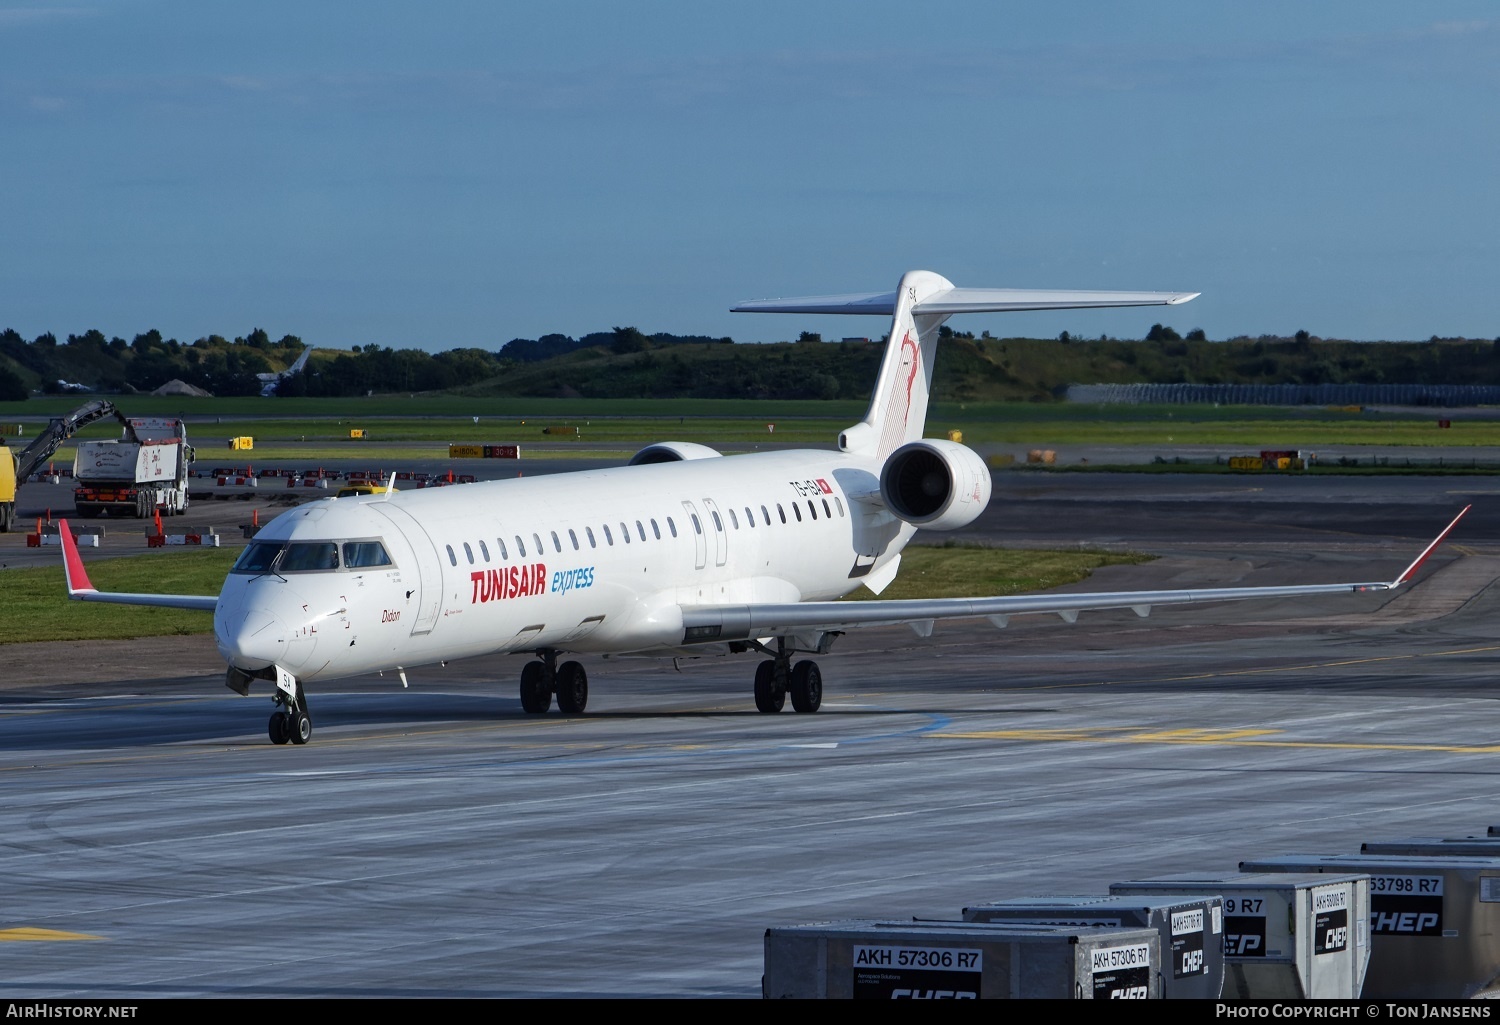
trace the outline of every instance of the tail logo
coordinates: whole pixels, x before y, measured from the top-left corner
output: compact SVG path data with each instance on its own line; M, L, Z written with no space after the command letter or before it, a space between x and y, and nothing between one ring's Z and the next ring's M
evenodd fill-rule
M909 418L912 390L916 376L919 370L920 350L913 338L911 332L907 331L902 338L901 349L904 355L906 349L911 349L911 355L906 386L906 404L903 422L904 424Z

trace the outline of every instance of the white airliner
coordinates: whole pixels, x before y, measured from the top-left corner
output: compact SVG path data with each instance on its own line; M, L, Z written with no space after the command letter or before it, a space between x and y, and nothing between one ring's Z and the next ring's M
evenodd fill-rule
M521 705L530 712L584 712L589 680L579 661L557 661L563 653L699 654L756 651L753 697L760 712L779 712L788 693L797 712L816 712L823 688L817 663L794 656L822 654L849 628L904 623L925 637L939 619L984 618L1001 627L1012 614L1051 612L1071 622L1081 610L1127 607L1144 616L1155 605L1394 589L1406 582L1457 521L1391 582L892 601L834 601L862 585L878 595L896 576L903 548L917 530L942 531L963 527L983 512L991 496L991 473L974 451L951 441L922 439L940 325L954 313L1160 305L1185 303L1197 293L1033 291L957 288L936 273L907 272L894 292L747 302L736 311L886 315L894 318L882 366L866 418L839 434L837 450L780 451L729 456L692 442L653 444L620 468L503 480L452 488L314 501L279 515L259 532L232 568L218 597L107 593L93 589L65 524L62 531L68 593L73 599L212 611L217 646L228 664L226 685L245 695L254 679L274 683L271 740L306 744L312 730L304 686L315 681L391 671L453 659L517 652L535 653L519 677Z

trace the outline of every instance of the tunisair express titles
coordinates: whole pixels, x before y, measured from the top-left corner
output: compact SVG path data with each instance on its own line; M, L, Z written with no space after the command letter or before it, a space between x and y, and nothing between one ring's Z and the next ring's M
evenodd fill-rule
M504 568L470 572L470 578L472 587L471 604L481 604L499 600L538 595L548 593L549 583L546 564L534 563ZM553 572L550 579L550 592L564 595L570 591L591 587L594 581L594 566Z

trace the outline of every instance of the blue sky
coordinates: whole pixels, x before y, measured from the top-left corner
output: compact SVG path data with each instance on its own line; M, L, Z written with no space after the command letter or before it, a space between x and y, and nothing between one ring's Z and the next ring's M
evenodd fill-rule
M877 319L729 315L739 299L891 288L906 268L930 268L965 286L1198 290L1203 296L1182 309L967 317L952 323L979 333L1140 337L1155 319L1218 338L1267 332L1367 339L1499 336L1500 9L1493 2L1028 3L442 3L131 0L57 4L0 0L0 322L29 336L97 329L127 337L152 327L183 340L259 327L323 346L497 347L513 337L615 326L773 341L810 328L830 337L880 334Z

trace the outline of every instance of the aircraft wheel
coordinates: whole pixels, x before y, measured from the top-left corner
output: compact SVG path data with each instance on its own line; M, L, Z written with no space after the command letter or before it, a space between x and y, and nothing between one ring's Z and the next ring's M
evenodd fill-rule
M777 686L774 660L765 660L758 664L756 671L754 689L756 708L763 713L776 713L781 711L784 705L786 694L785 689Z
M268 725L269 737L273 744L284 745L290 740L286 714L281 711L276 711L270 717Z
M584 712L588 697L588 683L585 669L579 662L569 661L559 666L556 673L556 691L557 703L560 711L569 714L578 714Z
M295 711L288 713L287 723L290 740L296 745L304 745L309 741L312 731L312 725L309 715L304 711Z
M520 697L523 709L526 713L535 714L547 713L551 705L551 693L546 680L546 667L544 663L535 661L527 663L522 672L520 684Z
M804 660L794 665L791 676L791 697L794 710L799 713L812 713L817 711L821 704L822 688L820 671L814 661Z

